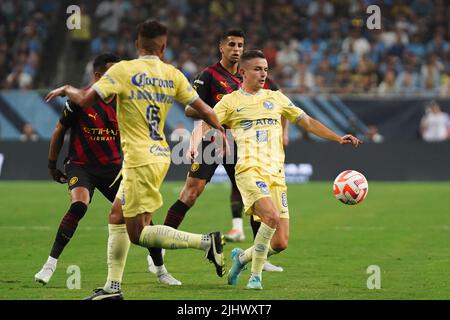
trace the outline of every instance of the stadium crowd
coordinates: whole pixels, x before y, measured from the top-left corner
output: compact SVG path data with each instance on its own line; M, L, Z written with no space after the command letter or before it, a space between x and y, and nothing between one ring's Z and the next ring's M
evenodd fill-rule
M225 28L239 26L245 30L248 37L246 48L262 48L269 62L272 76L286 92L293 91L306 94L329 93L353 94L362 93L411 95L416 93L445 96L450 95L450 9L443 0L323 0L220 1L216 0L104 0L79 2L82 13L82 30L67 31L73 41L77 59L89 59L103 51L113 52L127 60L135 57L134 30L137 23L152 17L168 25L172 36L164 58L180 68L190 80L203 68L217 60L218 54L216 43L219 35ZM0 44L0 68L3 88L32 88L34 76L40 67L45 70L44 63L39 60L45 43L51 36L45 17L57 11L58 2L49 0L16 2L7 0L1 3ZM373 3L381 7L382 30L370 30L365 26L368 15L365 8ZM85 74L92 74L88 67ZM85 84L90 79L85 77Z
M55 14L58 10L60 4L56 1L50 0L24 0L20 1L8 0L4 0L0 2L0 88L11 89L29 89L34 88L34 80L39 68L42 67L42 58L45 48L46 41L50 39L52 30L51 26L55 19Z

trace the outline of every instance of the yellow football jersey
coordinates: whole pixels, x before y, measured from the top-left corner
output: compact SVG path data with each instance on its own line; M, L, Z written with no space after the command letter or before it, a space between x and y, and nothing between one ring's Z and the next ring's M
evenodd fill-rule
M170 150L165 138L164 131L165 119L175 99L186 106L199 97L184 75L172 65L164 63L156 56L144 56L133 60L120 62L113 65L93 87L102 99L115 94L117 95L117 116L121 139L121 144L124 156L124 167L128 168L140 166L150 163L164 162L170 164Z
M284 178L284 162L285 156L282 141L282 132L281 115L285 116L291 122L296 122L305 115L304 111L296 106L281 92L263 89L252 95L240 89L224 96L213 109L216 113L220 122L230 128L237 145L238 160L236 166L236 175L252 168L258 168L263 172L271 176L276 177Z

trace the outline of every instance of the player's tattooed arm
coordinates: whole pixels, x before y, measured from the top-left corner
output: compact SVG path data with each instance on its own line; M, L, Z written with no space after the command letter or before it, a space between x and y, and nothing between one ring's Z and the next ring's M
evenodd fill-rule
M58 170L56 166L58 157L64 141L64 136L66 132L67 128L59 122L58 123L55 128L51 138L48 157L48 167L49 173L53 180L60 183L65 183L67 178L65 174Z
M297 124L303 127L307 131L316 135L320 137L328 140L337 142L341 144L351 144L356 147L360 144L362 144L362 141L352 135L348 134L343 136L340 136L328 128L319 121L305 114L298 120Z
M81 107L87 107L94 104L98 98L98 94L92 87L86 90L76 88L69 85L66 85L53 90L45 97L45 101L48 102L54 98L58 96L67 96L73 102Z

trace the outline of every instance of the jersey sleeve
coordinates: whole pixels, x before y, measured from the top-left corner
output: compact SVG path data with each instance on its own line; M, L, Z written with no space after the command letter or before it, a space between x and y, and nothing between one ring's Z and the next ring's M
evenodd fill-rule
M120 62L113 65L92 87L97 93L101 98L102 100L106 100L110 96L114 94L120 95L124 88L122 82L124 78L122 71L123 68Z
M213 109L216 114L218 119L221 124L228 125L229 120L228 105L228 99L226 99L226 96L219 101Z
M199 96L195 90L193 88L187 79L182 73L181 71L177 70L176 71L176 76L175 74L176 84L176 92L175 99L181 103L185 105L187 105L191 103L196 100Z
M282 111L281 109L281 114L285 117L291 122L294 123L302 119L306 114L302 109L294 105L294 103L287 97L282 93L281 92L277 92L277 100L281 105Z
M69 100L67 100L64 105L64 108L61 114L59 121L63 126L67 127L71 127L75 124L77 117L77 115L81 109L79 106Z
M208 97L210 93L211 83L211 81L212 77L210 73L205 70L199 74L193 82L193 87L198 94L201 99L205 101L208 101Z

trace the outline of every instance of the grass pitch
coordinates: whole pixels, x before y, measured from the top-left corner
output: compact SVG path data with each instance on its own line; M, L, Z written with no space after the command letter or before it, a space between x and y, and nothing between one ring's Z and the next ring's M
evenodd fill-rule
M147 271L146 250L132 245L125 270L123 288L126 299L171 299L185 300L268 299L450 299L450 183L391 183L371 182L368 195L364 202L356 206L345 206L333 198L331 183L311 183L304 185L290 185L288 194L291 220L289 249L269 260L284 267L284 273L263 273L264 290L257 292L244 290L249 271L245 271L236 287L227 286L225 278L217 278L213 265L203 258L203 253L196 250L167 251L166 264L170 272L184 284L180 287L168 287L157 283L155 276ZM97 191L92 203L74 236L59 260L57 270L49 284L44 287L34 282L34 275L47 259L58 225L69 204L66 187L50 182L0 182L0 237L1 241L0 299L80 299L90 294L93 288L104 285L106 274L107 215L110 205ZM229 184L217 185L210 184L182 224L181 230L202 233L217 230L226 232L230 229ZM155 216L156 223L163 223L167 208L177 199L182 183L164 183L162 190L166 202ZM77 264L81 271L81 289L69 290L65 284L68 278L67 267ZM366 268L375 264L381 269L381 289L368 290L367 285L369 275ZM228 270L231 250L237 245L243 248L250 246L252 241L250 226L245 222L247 240L240 244L227 244L225 248Z

